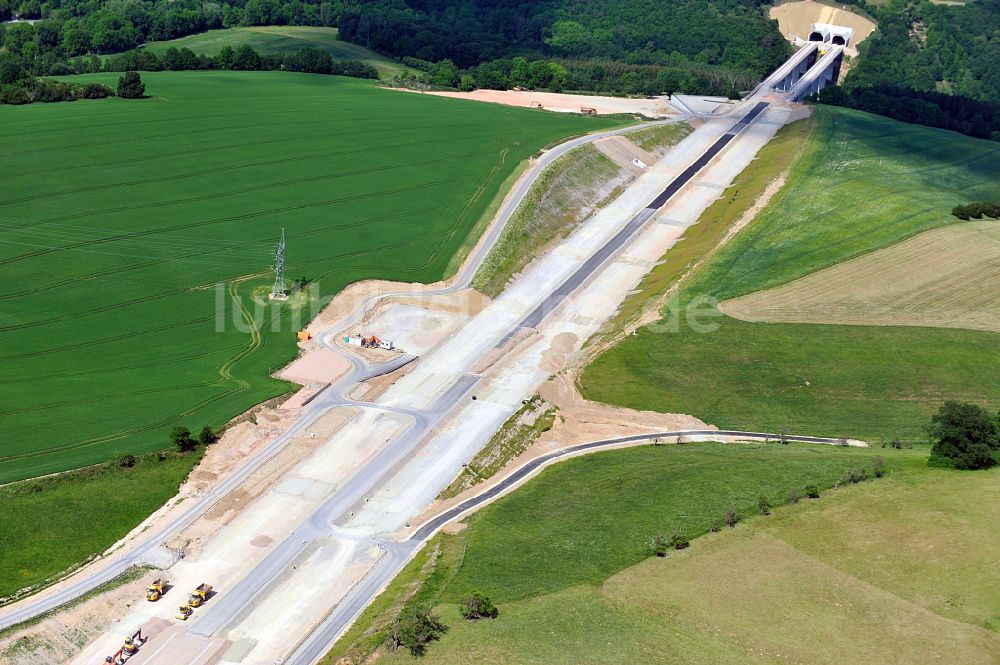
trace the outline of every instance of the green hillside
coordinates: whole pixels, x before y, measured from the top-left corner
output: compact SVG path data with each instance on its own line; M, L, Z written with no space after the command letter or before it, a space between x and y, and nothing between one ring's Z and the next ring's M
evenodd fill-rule
M287 277L308 279L325 299L352 281L369 278L433 281L440 280L508 175L537 148L567 136L607 127L615 121L545 113L385 90L355 79L275 72L144 72L148 99L34 105L5 109L0 136L0 225L4 232L0 266L6 286L0 299L0 483L108 460L116 450L140 452L164 448L171 426L220 425L252 405L291 389L267 375L294 356L296 331L312 315L304 294L284 305L268 302L274 247L283 228L287 236ZM111 74L86 78L114 82Z
M973 474L927 468L925 450L851 450L829 446L716 444L646 447L597 454L560 463L469 519L465 531L447 535L416 599L434 610L450 628L422 660L430 665L462 665L487 662L560 664L773 665L868 663L875 665L934 662L976 665L1000 659L1000 588L991 563L1000 552L1000 531L992 527L992 507L1000 497L1000 469ZM457 606L470 590L480 590L498 604L500 617L472 622L461 619ZM887 477L826 490L850 466L871 469L875 455L887 458ZM676 529L692 540L689 548L658 558L651 555L652 536ZM789 504L787 492L809 481L821 487L821 497ZM735 528L707 534L710 525L720 523L727 506L735 506L741 519ZM404 649L378 660L392 664L414 661ZM778 507L764 517L755 504L763 493Z
M374 66L382 77L394 76L409 69L392 60L361 46L339 40L337 28L302 26L254 26L214 30L167 41L155 41L145 46L159 55L169 48L188 48L197 54L215 55L224 47L228 46L234 49L243 44L249 44L259 52L271 52L290 53L305 47L326 49L337 60L356 60Z
M587 398L630 407L692 414L721 427L859 437L920 437L928 417L946 398L975 401L995 409L1000 402L1000 382L993 359L1000 357L1000 334L944 329L748 323L721 316L711 319L712 332L698 332L682 322L679 326L656 324L642 328L599 357L585 371L579 382ZM939 130L918 127L859 112L820 108L817 128L783 188L749 226L742 231L694 276L679 297L682 308L698 297L720 300L771 287L941 225L959 222L949 212L956 203L1000 198L1000 146Z

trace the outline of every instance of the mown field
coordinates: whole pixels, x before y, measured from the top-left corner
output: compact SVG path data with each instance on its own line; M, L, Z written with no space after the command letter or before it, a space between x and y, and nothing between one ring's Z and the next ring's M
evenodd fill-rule
M685 321L686 306L700 297L711 303L778 286L822 269L896 243L932 228L961 223L949 213L956 203L1000 198L1000 149L995 144L847 110L819 108L815 131L780 192L746 228L707 262L683 287L678 301L682 317L643 328L597 358L584 372L579 382L585 397L618 405L669 412L690 413L722 427L792 431L833 436L921 438L929 415L946 399L967 399L995 408L1000 401L1000 377L991 369L1000 355L1000 337L996 333L925 328L749 323L722 316L704 317L713 332L697 332Z
M745 321L815 323L831 322L864 325L899 325L945 327L1000 332L1000 221L974 221L927 231L904 241L809 275L773 289L752 293L720 304L720 309L728 315Z
M255 26L213 30L172 40L148 43L145 47L159 54L170 48L188 48L196 54L215 55L223 48L228 46L235 49L246 43L259 52L293 52L305 47L326 49L337 60L357 60L375 67L383 77L393 76L409 69L393 60L361 46L339 40L337 28L305 26Z
M863 662L877 664L944 662L972 665L1000 659L1000 582L991 563L1000 552L1000 532L992 528L992 506L1000 496L1000 471L965 473L927 468L926 449L862 451L774 444L758 446L693 444L604 453L558 465L510 496L483 510L455 540L445 557L429 577L418 599L433 598L431 587L438 588L436 610L450 630L428 649L425 663L599 663L770 664ZM621 551L632 549L641 556L641 535L682 523L697 534L728 500L743 506L760 491L775 494L810 479L825 484L837 478L837 467L869 463L879 453L889 461L887 477L823 491L820 498L779 506L767 517L744 510L738 527L697 537L688 549L622 567ZM456 603L472 587L499 601L500 618L469 623L459 616ZM411 662L403 650L379 662Z
M321 298L356 280L370 278L432 281L442 278L509 172L539 147L563 137L606 127L616 121L546 113L383 90L367 82L335 77L275 72L144 72L148 98L5 108L0 134L0 227L4 232L0 268L5 285L0 300L0 483L108 460L118 450L142 452L165 448L170 426L219 426L250 406L291 388L267 374L294 356L296 329L309 318L304 296L282 305L267 302L274 248L282 227L287 232L287 278L310 280ZM114 74L87 77L112 83Z

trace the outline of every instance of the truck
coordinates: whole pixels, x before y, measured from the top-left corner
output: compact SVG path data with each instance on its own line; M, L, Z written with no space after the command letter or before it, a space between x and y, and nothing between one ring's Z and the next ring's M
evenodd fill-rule
M146 597L147 601L154 602L158 600L165 592L168 584L168 580L160 578L158 578L149 585L146 591Z
M191 593L188 599L188 606L192 608L200 607L207 599L212 590L212 586L204 583L202 583Z

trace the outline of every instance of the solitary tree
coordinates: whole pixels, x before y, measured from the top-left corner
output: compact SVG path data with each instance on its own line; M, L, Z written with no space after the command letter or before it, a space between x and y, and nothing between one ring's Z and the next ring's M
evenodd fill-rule
M765 495L760 495L758 499L758 505L761 515L770 515L771 504L767 496Z
M394 651L400 647L406 647L413 656L423 656L426 652L426 644L437 639L449 629L437 617L422 609L410 609L403 611L393 624L390 635L390 650Z
M178 426L172 429L170 435L170 439L178 448L182 452L188 452L192 450L196 447L197 443L192 437L189 428Z
M127 71L119 79L117 93L119 97L127 99L138 99L144 96L145 87L138 72L134 71Z
M878 456L873 459L873 473L876 478L880 478L884 476L886 471L886 461L882 456Z
M812 498L819 498L820 494L820 490L816 484L807 484L804 489L807 497Z
M739 520L738 514L735 507L730 507L726 513L726 524L731 528L735 527Z
M486 595L478 591L474 591L462 601L460 611L463 617L468 620L477 620L485 618L496 618L498 615L498 610Z
M932 418L928 431L933 442L931 454L931 462L938 465L949 466L959 469L977 469L988 468L996 463L994 454L1000 446L996 423L982 407L976 404L947 401Z
M130 468L134 467L137 461L134 455L125 451L121 451L115 454L115 463L122 468Z

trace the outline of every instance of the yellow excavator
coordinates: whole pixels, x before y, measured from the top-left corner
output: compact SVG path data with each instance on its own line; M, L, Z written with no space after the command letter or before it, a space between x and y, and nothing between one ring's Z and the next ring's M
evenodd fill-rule
M149 585L146 591L146 597L147 601L154 602L156 601L165 593L168 582L168 580L160 578L154 581Z
M207 599L212 590L212 586L204 583L201 583L190 595L188 601L188 606L192 608L200 607Z
M186 605L181 605L178 612L175 617L183 621L187 619L193 612L190 606Z

